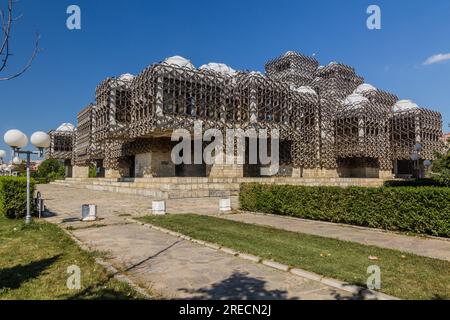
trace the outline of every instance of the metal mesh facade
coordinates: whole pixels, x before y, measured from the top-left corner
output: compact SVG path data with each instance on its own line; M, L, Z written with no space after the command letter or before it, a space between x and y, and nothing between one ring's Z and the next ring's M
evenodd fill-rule
M319 65L318 61L315 58L306 56L292 51L290 51L285 54L268 62L265 66L266 72L269 77L286 82L287 82L296 86L304 86L308 85L313 81L315 73Z
M61 131L53 130L49 132L50 140L51 141L50 146L46 151L46 158L49 158L61 160L68 160L72 161L73 155L73 148L75 144L75 132L71 131Z
M104 159L105 168L117 169L133 155L150 151L154 137L169 137L174 129L182 128L192 131L195 120L203 120L203 129L216 128L224 133L227 128L250 128L279 129L281 134L280 164L297 168L334 170L347 161L363 166L376 166L383 170L391 170L393 159L408 159L416 142L423 143L422 158L434 160L434 151L439 151L442 121L439 113L423 109L395 113L393 107L399 99L392 94L373 88L366 88L362 77L358 76L352 67L334 62L320 68L316 59L292 51L266 63L266 75L256 72L220 72L206 68L196 69L191 64L177 65L164 62L149 66L136 77L129 76L105 79L96 89L96 102L79 112L74 155L76 165L86 165L95 160Z
M443 152L443 144L440 139L442 136L442 117L440 113L422 108L394 112L391 119L392 128L391 145L394 159L403 160L409 160L416 144L420 143L422 147L420 153L421 159L435 159L435 152Z
M95 159L98 159L98 151L96 147L100 144L94 141L94 122L94 110L95 106L94 104L90 104L78 113L77 120L77 125L76 138L74 152L75 164L79 166L87 166L91 164Z
M319 105L320 115L319 126L320 128L318 133L320 141L319 160L319 167L325 169L336 169L338 166L337 160L338 156L338 151L336 143L336 130L335 126L337 123L336 118L338 113L341 109L343 100L348 96L351 95L358 86L364 83L364 79L358 76L353 68L343 64L333 62L326 66L318 68L315 73L315 77L312 83L312 87L318 92L320 99Z
M95 129L94 134L95 141L101 142L107 139L111 139L118 138L123 139L128 137L128 127L131 122L131 90L130 88L132 77L121 77L119 78L109 78L103 81L96 89L96 103L94 108L95 112L94 125Z

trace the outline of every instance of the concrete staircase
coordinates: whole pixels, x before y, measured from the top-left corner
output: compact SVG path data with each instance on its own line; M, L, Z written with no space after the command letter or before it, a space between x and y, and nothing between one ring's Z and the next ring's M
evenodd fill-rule
M169 178L126 178L118 179L96 178L69 178L52 182L52 184L75 188L83 188L93 190L120 193L141 195L161 199L203 198L204 197L222 197L237 196L239 192L240 183L259 182L257 183L302 185L311 186L336 186L345 187L354 186L375 187L382 186L384 179L333 178L285 178L281 177L273 178L193 178L171 177Z
M206 178L160 178L156 179L152 178L122 179L112 179L98 178L94 179L82 178L67 178L64 180L58 180L51 183L53 184L76 188L83 188L93 190L148 196L153 198L166 199L194 198L213 197L226 197L238 195L239 189L239 183L230 183L229 181L217 182L213 182Z

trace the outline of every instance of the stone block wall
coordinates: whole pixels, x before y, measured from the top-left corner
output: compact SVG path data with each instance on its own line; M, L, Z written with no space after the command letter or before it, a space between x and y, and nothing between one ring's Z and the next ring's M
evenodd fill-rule
M72 171L72 177L75 178L88 178L89 176L89 167L85 166L73 166Z
M145 177L152 177L152 155L151 151L146 153L136 154L135 157L135 174L134 176L138 178Z

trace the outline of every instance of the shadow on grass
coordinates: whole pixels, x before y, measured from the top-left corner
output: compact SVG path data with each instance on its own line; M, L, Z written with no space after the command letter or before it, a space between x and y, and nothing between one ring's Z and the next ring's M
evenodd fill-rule
M64 299L73 300L128 300L133 299L133 296L125 294L124 292L109 288L105 288L105 287L111 278L108 278L108 280L102 281L95 284L85 289L80 292L70 296L65 296Z
M9 268L0 269L0 290L19 289L23 283L27 281L38 277L42 273L49 267L59 259L60 255L55 256L50 258L32 262L26 265L19 265Z
M282 300L287 299L287 291L281 290L267 290L265 287L266 281L259 279L249 277L247 273L235 272L228 278L218 283L216 283L207 288L193 289L179 289L183 292L195 294L188 300L195 300L199 299L206 300Z

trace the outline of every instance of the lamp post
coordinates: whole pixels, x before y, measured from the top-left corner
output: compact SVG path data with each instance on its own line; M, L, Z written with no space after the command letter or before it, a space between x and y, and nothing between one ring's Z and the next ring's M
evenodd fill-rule
M5 170L6 172L6 167L7 167L3 162L3 160L6 156L6 151L2 150L0 150L0 167L1 175L4 175Z
M26 165L27 187L27 210L25 222L28 224L32 221L31 215L30 204L30 175L31 155L36 155L39 157L43 157L44 149L50 147L50 138L48 134L44 132L39 131L34 133L31 137L31 141L34 146L39 150L37 151L32 151L22 150L28 143L28 139L26 135L22 132L18 130L14 129L8 131L4 136L5 143L9 145L13 150L13 164L21 164L20 155L26 155Z
M420 154L422 150L422 146L420 143L416 143L414 147L414 150L411 155L411 160L415 161L414 162L414 169L416 173L416 178L420 179L421 178L420 169L420 160L421 156Z
M424 160L423 164L425 168L425 177L427 177L429 173L429 170L432 164L433 163L429 160Z

